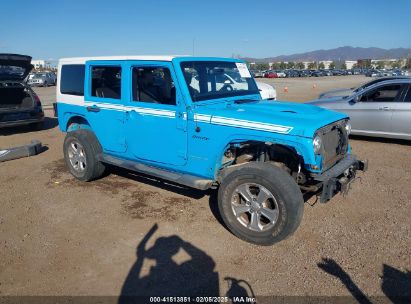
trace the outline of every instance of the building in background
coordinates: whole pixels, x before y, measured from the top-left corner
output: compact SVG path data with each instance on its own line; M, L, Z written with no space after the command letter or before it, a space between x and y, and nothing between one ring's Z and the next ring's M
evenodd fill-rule
M347 69L351 69L355 66L353 65L357 65L357 61L355 60L345 60L345 64Z
M51 62L52 61L44 60L32 60L31 62L35 69L38 70L47 69L51 69L53 66Z
M396 67L404 67L406 64L406 59L381 59L377 60L371 60L371 66L374 68L379 68L388 69L392 68L395 63L396 63L400 64Z
M319 64L323 63L322 64L324 65L324 69L329 69L330 66L333 61L329 60L322 60L324 61L319 61Z

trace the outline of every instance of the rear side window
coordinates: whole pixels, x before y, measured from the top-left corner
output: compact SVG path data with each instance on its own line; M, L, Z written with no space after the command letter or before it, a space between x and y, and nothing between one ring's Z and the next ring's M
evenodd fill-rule
M103 98L117 99L121 99L121 67L111 66L93 66L91 71L92 77L92 88L91 95L96 97Z
M80 96L84 96L84 89L85 69L85 65L63 65L60 72L61 72L60 90L61 94L75 95Z

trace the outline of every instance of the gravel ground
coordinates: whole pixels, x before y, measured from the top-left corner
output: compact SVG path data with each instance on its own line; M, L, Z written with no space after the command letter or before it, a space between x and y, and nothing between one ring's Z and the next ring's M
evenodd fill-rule
M370 161L370 169L354 183L348 197L337 196L327 204L316 203L313 197L306 203L301 226L293 236L275 246L261 247L243 242L228 232L220 222L215 206L215 193L198 191L177 187L125 171L113 169L110 175L90 183L77 182L67 171L63 162L62 146L64 135L59 132L54 118L48 116L45 130L33 132L25 128L0 131L0 148L28 143L33 139L40 139L49 149L38 156L0 163L0 295L120 295L131 291L139 294L164 293L185 295L199 286L207 286L205 295L227 295L235 288L251 293L250 286L256 296L346 296L353 293L358 297L390 296L411 293L411 243L410 233L411 201L411 147L409 142L359 138L350 140L355 154ZM275 85L282 100L304 100L314 98L323 90L360 84L367 80L361 76L264 80ZM43 101L53 102L54 88L35 88ZM287 85L288 93L282 91Z

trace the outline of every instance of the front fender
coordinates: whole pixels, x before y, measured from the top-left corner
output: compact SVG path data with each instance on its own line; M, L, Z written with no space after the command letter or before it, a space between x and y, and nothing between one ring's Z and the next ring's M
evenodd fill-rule
M225 144L219 147L218 152L214 161L215 166L214 177L217 178L220 168L221 170L223 156L228 147L233 144L242 143L248 141L253 141L265 143L270 144L276 144L285 146L295 151L297 155L301 156L304 161L304 165L306 169L310 169L310 165L317 165L319 160L318 160L313 151L312 144L312 139L303 137L288 135L266 136L252 136L243 134L241 135L237 134L229 137L225 139Z

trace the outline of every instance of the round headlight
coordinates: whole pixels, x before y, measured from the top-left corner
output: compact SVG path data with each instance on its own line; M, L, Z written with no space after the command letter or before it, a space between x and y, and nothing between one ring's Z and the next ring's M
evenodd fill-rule
M345 125L345 128L347 135L350 135L351 131L351 125L349 121L347 121Z
M315 154L318 154L320 152L322 144L322 140L320 136L318 135L316 135L313 140L313 147Z

